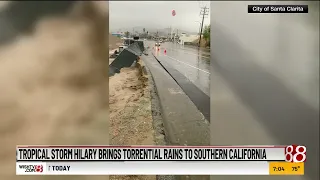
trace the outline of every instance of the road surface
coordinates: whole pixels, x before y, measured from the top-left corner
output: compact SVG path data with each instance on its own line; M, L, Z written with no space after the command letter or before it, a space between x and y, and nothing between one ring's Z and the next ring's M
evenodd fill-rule
M210 105L211 115L211 144L220 145L246 145L250 144L257 145L283 145L294 144L305 145L308 149L308 159L306 165L306 176L302 177L278 178L281 179L292 179L296 180L309 179L317 179L317 173L319 165L316 161L319 157L319 110L305 101L295 93L293 89L284 84L283 80L271 73L270 70L257 64L254 58L247 55L242 48L227 35L222 32L215 37L215 41L220 43L215 44L216 56L211 59L212 71L209 71L209 65L210 57L205 51L201 51L197 54L197 50L189 48L177 46L170 43L162 44L161 49L157 56L165 56L163 50L167 50L166 61L182 73L207 94L211 93L211 101ZM211 87L209 92L209 77L211 74ZM243 179L257 179L257 177L248 178L244 175ZM229 177L228 180L237 179L240 177Z
M210 55L210 50L204 49L199 49L195 47L182 46L178 44L174 44L170 42L166 42L161 44L159 52L154 53L157 56L162 56L161 59L163 59L174 68L180 72L192 82L201 90L207 95L209 96L210 92L209 90L210 84ZM147 44L150 48L154 47L154 41L148 41ZM165 55L164 50L167 50Z

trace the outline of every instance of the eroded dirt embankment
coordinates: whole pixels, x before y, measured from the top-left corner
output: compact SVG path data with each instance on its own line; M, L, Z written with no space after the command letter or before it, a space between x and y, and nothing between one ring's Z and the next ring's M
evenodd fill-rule
M136 67L122 68L120 73L116 74L109 79L109 93L110 121L110 144L117 145L155 145L152 114L151 109L151 104L150 91L148 83L148 76L143 73L142 62L139 61ZM156 180L156 176L110 176L110 179L115 180Z
M120 145L142 145L153 144L153 131L152 122L151 105L150 94L148 86L147 78L145 75L141 74L141 70L137 67L132 67L128 68L123 68L120 73L116 74L109 79L109 91L110 121L110 127L112 130L110 133L110 143Z

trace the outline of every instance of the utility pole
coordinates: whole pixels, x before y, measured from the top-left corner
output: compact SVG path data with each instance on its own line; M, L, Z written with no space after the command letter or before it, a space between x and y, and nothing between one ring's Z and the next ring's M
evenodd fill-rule
M177 42L179 37L178 32L178 28L177 30L177 34L176 32L177 38Z
M132 36L134 36L134 27L132 30Z
M208 9L205 5L205 7L201 8L200 15L202 15L202 20L200 33L199 44L198 46L200 47L201 40L203 28L204 19L207 14L208 16L209 7Z

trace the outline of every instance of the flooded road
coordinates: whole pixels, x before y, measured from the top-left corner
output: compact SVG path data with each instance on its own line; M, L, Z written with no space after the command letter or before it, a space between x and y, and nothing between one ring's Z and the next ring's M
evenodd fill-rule
M210 92L209 90L210 80L210 50L206 49L198 49L197 47L187 46L183 46L178 44L174 44L170 42L161 43L160 50L154 50L155 55L160 57L174 68L177 70L193 83L202 91L209 96ZM154 47L154 42L150 41L146 43L151 47ZM164 52L166 49L166 53Z
M210 56L207 52L200 49L191 47L187 48L178 44L174 44L169 42L161 44L161 47L155 47L152 42L147 42L148 46L152 48L152 52L161 65L177 83L181 87L184 92L190 99L207 120L210 121L210 112L209 79L210 74L209 69Z

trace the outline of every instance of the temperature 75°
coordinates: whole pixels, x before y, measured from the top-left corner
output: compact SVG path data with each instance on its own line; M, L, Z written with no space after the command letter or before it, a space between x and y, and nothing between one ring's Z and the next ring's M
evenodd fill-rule
M298 171L300 168L300 166L293 166L292 169L292 171Z

